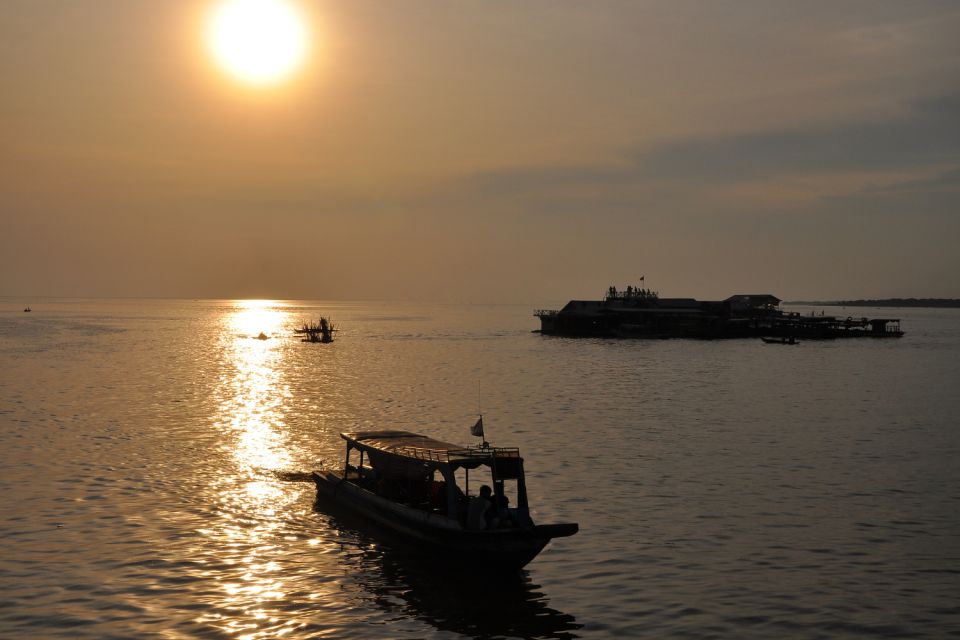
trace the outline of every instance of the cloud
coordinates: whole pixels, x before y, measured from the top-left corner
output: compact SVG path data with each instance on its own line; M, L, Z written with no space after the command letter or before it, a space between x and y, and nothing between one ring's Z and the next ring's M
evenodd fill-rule
M876 195L910 193L927 192L960 192L960 167L940 173L931 179L901 181L890 185L868 187L861 192L866 195Z
M731 135L682 139L653 147L629 151L616 162L601 164L512 168L473 176L468 181L474 188L488 195L577 190L584 187L609 189L649 187L666 182L683 181L686 185L748 182L789 177L858 172L885 172L941 166L960 163L960 93L939 96L913 103L901 115L871 122L837 121L828 124L741 133Z
M839 122L824 126L803 127L678 142L635 155L641 173L647 176L704 180L751 180L797 173L821 173L833 171L874 171L935 165L960 159L960 93L918 102L902 116L874 122Z

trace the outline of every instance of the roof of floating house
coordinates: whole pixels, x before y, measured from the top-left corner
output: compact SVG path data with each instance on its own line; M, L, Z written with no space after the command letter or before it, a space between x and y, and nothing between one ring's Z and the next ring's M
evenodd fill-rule
M773 305L775 306L780 304L781 300L775 296L768 294L740 294L731 296L723 301L735 304L741 304L754 307L759 306Z
M659 298L657 301L657 307L664 309L696 309L701 306L702 302L692 298Z
M571 300L563 307L562 311L576 311L582 313L595 313L599 314L602 305L601 301L593 301Z

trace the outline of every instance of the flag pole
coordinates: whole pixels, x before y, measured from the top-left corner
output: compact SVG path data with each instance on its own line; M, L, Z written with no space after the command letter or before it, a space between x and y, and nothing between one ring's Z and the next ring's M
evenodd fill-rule
M489 444L485 438L482 414L481 395L480 381L478 378L478 420L471 429L471 434L481 438L482 446L483 448L489 447Z

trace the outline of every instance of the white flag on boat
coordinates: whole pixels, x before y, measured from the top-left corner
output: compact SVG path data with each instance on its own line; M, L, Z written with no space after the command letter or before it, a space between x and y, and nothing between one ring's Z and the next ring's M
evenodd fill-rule
M472 435L483 438L484 437L484 433L482 416L480 416L477 422L472 426L470 430Z

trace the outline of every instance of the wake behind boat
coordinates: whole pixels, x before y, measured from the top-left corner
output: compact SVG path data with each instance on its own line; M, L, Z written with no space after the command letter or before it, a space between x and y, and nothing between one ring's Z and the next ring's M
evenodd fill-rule
M571 536L579 530L576 523L535 525L529 514L522 457L518 449L484 446L464 447L405 431L384 430L340 434L347 444L343 470L319 470L312 474L318 490L318 501L325 500L344 506L417 544L434 556L441 555L453 564L466 565L479 570L517 571L531 561L553 538ZM471 471L481 468L491 484L471 493ZM516 497L516 507L510 506L510 494Z

